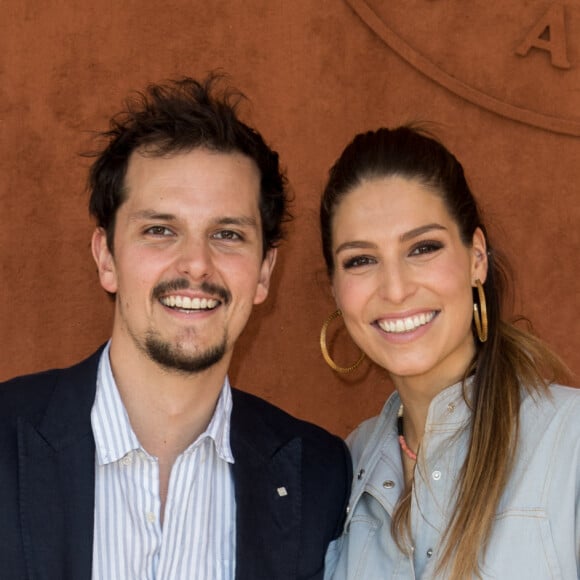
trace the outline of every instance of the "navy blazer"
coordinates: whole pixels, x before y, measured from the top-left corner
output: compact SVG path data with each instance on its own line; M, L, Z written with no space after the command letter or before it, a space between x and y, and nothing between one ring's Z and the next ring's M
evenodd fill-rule
M0 577L4 580L91 580L94 509L95 448L89 417L95 396L97 368L101 350L84 361L68 369L51 371L17 378L0 385ZM322 580L325 553L329 542L339 535L346 511L352 472L350 457L342 440L313 425L296 419L263 400L233 388L233 408L231 420L231 444L235 462L233 466L236 501L236 580ZM289 493L282 498L276 491L283 485Z

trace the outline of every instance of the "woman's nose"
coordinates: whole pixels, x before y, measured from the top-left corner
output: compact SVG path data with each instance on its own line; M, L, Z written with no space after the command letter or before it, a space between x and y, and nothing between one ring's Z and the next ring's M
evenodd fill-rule
M410 273L404 266L398 265L392 265L385 267L381 273L379 292L382 298L394 304L403 304L407 298L415 292L415 284Z

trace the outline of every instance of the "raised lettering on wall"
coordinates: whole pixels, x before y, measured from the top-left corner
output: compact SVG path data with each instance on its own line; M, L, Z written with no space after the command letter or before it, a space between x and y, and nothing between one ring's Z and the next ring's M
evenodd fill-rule
M524 40L517 48L516 53L521 56L526 56L532 48L543 50L549 52L551 56L551 62L554 67L565 69L570 69L570 63L567 57L567 49L565 27L565 13L564 6L559 4L554 4L548 10L540 19L529 31Z

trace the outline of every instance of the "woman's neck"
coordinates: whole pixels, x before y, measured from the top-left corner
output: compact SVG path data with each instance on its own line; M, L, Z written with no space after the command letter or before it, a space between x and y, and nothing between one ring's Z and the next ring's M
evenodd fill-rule
M431 403L436 396L448 387L463 379L463 375L459 376L439 377L439 380L417 377L391 377L398 393L404 408L403 414L404 436L407 445L413 452L417 452L423 438L428 414Z

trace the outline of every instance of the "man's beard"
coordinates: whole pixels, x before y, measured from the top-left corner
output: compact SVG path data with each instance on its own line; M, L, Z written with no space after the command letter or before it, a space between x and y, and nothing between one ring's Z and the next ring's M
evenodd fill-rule
M145 342L145 350L150 359L169 371L176 371L183 374L193 374L202 372L216 364L222 359L226 351L227 346L225 336L221 343L208 349L203 352L195 354L184 353L177 347L168 342L163 341L151 332L147 334Z
M169 371L175 371L185 374L192 374L202 372L219 362L223 357L227 348L227 340L225 335L220 344L212 347L201 353L189 354L182 351L179 347L162 340L154 331L149 331L145 339L144 350L150 359ZM159 283L152 291L152 300L159 300L166 292L177 291L191 288L190 282L184 278ZM207 294L213 296L225 305L231 303L231 294L226 288L204 281L200 286L201 290Z

